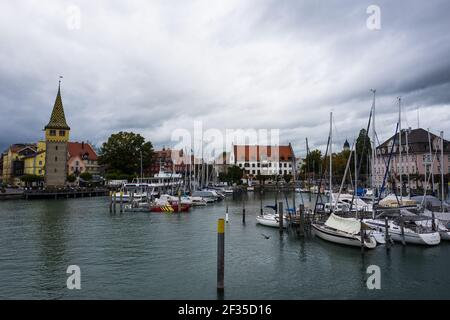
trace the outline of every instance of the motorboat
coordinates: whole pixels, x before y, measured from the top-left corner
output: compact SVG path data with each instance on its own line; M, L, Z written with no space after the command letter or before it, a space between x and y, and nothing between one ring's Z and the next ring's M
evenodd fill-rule
M369 232L363 232L363 241L361 241L361 236L362 230L370 230L367 226L354 218L343 218L331 213L327 220L323 223L313 223L312 226L314 234L318 237L324 240L335 243L350 246L359 247L363 246L368 249L374 249L377 245L377 241L373 235Z

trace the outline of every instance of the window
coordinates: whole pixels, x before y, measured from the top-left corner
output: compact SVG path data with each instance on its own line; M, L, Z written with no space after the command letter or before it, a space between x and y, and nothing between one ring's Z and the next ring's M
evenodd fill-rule
M254 168L255 167L255 163L252 163L252 167Z
M58 146L55 146L55 150L58 150Z
M56 136L56 130L52 129L49 131L49 135L52 136Z
M39 165L42 165L42 161L39 161Z
M55 156L55 162L57 162L57 156Z
M59 136L65 136L65 130L59 130Z
M76 161L76 166L79 166L79 161Z
M54 170L55 174L57 171L56 167Z

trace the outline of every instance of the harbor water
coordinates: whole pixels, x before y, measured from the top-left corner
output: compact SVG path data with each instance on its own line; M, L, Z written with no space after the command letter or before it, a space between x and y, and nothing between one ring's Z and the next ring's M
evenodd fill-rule
M173 214L143 212L110 214L106 197L61 200L7 201L0 202L0 299L216 299L217 219L224 218L227 204L229 208L229 221L225 227L225 299L450 299L450 244L445 242L436 247L406 246L395 244L388 253L383 245L362 255L360 249L336 245L313 237L299 238L293 233L284 232L281 237L278 229L257 225L254 220L260 209L260 194L245 194L246 223L242 222L243 199L238 197L206 206L194 208L189 213ZM68 275L66 271L69 265L79 265L81 272L81 290L69 290L66 285ZM381 273L381 290L368 290L366 283L368 277L367 268L371 265L379 266ZM264 193L263 205L274 205L274 193ZM286 205L284 194L280 193L279 199ZM288 201L292 204L292 194L286 194ZM296 204L301 203L300 194L297 194ZM309 195L303 194L306 203Z

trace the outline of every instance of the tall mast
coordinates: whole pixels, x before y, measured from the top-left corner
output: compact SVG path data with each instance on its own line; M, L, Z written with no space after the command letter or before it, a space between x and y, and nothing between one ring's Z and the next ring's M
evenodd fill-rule
M442 130L440 133L441 140L440 142L441 156L440 166L441 176L441 211L443 214L444 210L443 204L444 200L444 155L443 150L444 144L443 142L444 138L444 134Z
M357 156L356 147L356 143L355 141L354 159L355 178L354 185L354 189L355 189L354 193L355 197L354 201L356 202L355 207L356 213L356 217L358 220L358 209L357 192L358 173L357 166Z
M332 192L332 142L333 144L332 135L332 120L333 114L334 113L330 112L330 152L329 171L329 184L330 200L331 202Z
M402 202L402 185L403 187L402 180L402 168L403 170L402 163L402 154L401 149L402 145L401 136L402 132L401 123L401 97L398 97L399 118L399 131L398 138L399 158L399 174L400 194L400 199Z
M409 160L410 162L409 155L409 143L408 138L409 132L409 128L405 131L406 145L406 156L407 174L407 178L408 188L407 186L408 194L408 198L412 197L411 196L410 189L410 183Z
M432 153L432 147L430 134L429 127L428 130L428 141L429 147L430 165L430 172L432 180L432 186L431 191L432 189L432 193L434 196L434 189L435 191L434 182L434 163ZM427 181L426 183L428 183Z
M375 191L376 187L375 178L375 165L376 145L375 141L376 137L375 124L375 97L376 91L375 89L371 89L371 90L373 94L372 115L372 151L371 158L372 156L371 165L371 179L372 199L372 206L374 205L375 199ZM355 149L356 151L356 146Z

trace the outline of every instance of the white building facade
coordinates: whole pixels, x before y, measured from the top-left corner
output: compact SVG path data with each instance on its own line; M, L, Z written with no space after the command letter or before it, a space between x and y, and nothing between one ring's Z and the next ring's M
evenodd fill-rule
M235 165L244 170L244 174L246 175L255 177L259 175L267 176L282 175L292 175L295 161L295 156L290 143L289 145L279 146L241 145L234 145L233 150L230 155L230 163Z

